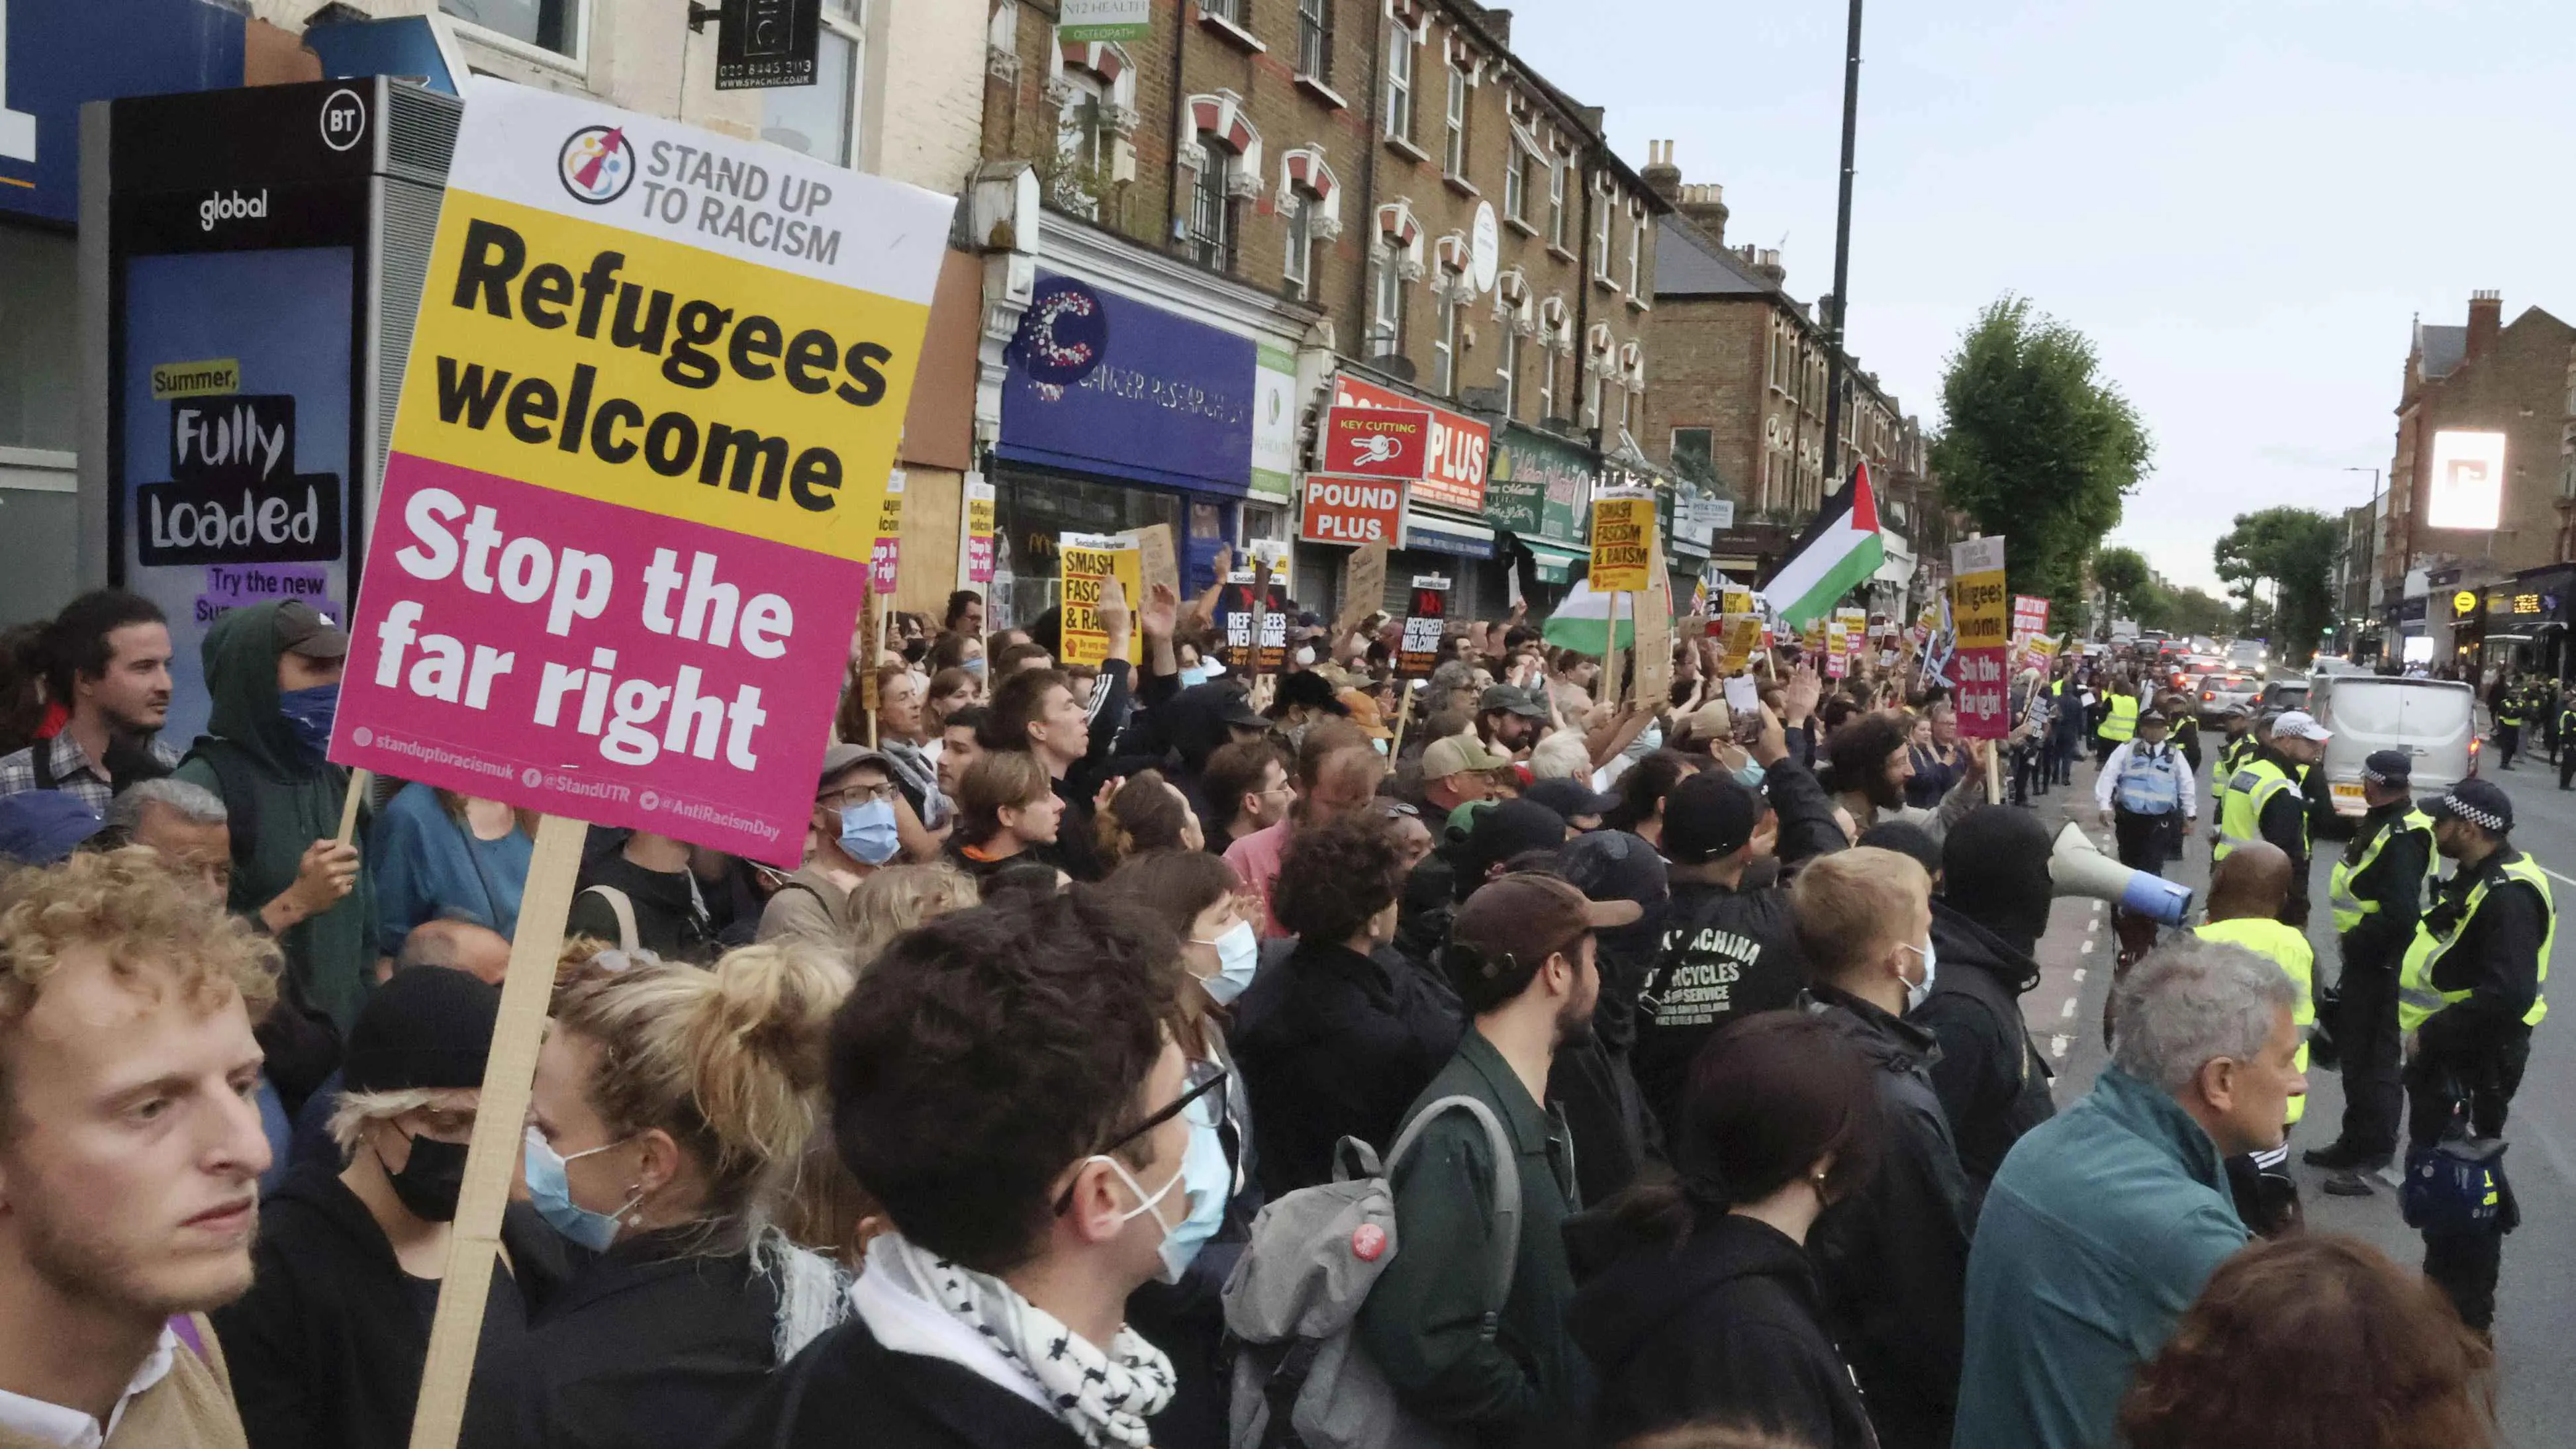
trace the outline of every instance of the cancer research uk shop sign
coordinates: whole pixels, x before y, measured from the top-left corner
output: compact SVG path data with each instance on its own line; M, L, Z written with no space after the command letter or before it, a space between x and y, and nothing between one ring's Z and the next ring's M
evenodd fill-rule
M475 87L456 145L371 537L331 759L604 824L643 828L785 866L800 856L816 767L826 742L953 206L951 200L753 143L489 79Z

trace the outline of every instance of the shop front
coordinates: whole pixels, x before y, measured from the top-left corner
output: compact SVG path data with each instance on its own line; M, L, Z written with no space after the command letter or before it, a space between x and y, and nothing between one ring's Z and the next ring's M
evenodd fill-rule
M2487 663L2564 679L2576 664L2567 646L2571 605L2576 605L2576 565L2554 564L2524 571L2486 590Z
M1412 483L1401 547L1389 554L1384 608L1401 610L1412 576L1437 573L1453 581L1448 605L1454 618L1496 619L1509 609L1496 527L1486 516L1494 435L1489 424L1370 376L1362 376L1347 362L1332 380L1329 402L1335 407L1419 410L1431 414L1424 477ZM1302 587L1298 602L1319 610L1337 610L1340 566L1348 550L1327 544L1298 544L1298 577L1316 582Z
M1508 422L1497 436L1487 480L1485 518L1500 536L1506 534L1531 556L1533 585L1528 591L1531 616L1542 617L1554 608L1587 566L1588 504L1601 476L1597 456L1578 443Z
M1248 536L1278 537L1286 479L1255 493L1256 453L1275 452L1279 424L1294 425L1286 400L1294 378L1279 376L1271 350L1254 340L1130 295L1103 280L1040 269L1009 351L990 479L996 490L996 562L991 594L994 617L1022 623L1056 603L1058 537L1067 532L1114 532L1161 523L1172 528L1185 589L1206 585L1217 548Z

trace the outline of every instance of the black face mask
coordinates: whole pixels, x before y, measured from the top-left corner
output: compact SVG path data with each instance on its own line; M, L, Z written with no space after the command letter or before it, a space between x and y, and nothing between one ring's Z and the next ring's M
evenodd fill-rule
M410 1137L410 1154L403 1170L387 1174L391 1187L406 1209L424 1221L447 1222L455 1219L469 1145L435 1140L416 1135Z

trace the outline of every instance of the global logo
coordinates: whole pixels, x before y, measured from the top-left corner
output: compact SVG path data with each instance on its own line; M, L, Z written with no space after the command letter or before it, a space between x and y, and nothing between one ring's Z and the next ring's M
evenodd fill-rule
M624 194L634 179L636 165L632 147L619 127L591 126L576 131L567 138L558 156L558 177L569 194L588 205L604 205Z

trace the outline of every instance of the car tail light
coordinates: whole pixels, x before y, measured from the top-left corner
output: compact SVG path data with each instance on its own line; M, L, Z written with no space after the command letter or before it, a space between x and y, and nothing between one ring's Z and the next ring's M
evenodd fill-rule
M2214 701L2215 695L2215 691L2204 690L2201 695L2202 701L2207 702Z

